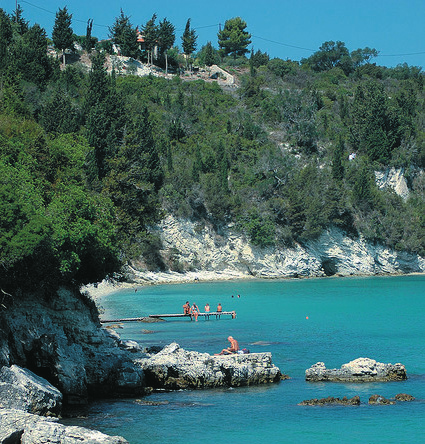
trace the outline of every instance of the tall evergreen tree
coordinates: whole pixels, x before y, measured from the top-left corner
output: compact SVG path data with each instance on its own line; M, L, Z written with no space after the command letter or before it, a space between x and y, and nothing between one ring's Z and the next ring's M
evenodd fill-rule
M191 19L189 18L186 23L185 30L182 36L182 43L183 51L186 56L186 61L195 50L197 45L196 40L197 40L197 36L195 30L190 28L190 23Z
M35 23L21 38L14 40L11 51L12 56L11 61L15 74L20 74L22 78L39 86L45 86L53 73L51 61L47 54L47 36L45 30Z
M226 20L224 28L218 34L218 43L224 54L227 55L231 54L234 58L245 55L248 51L247 47L251 44L251 36L246 30L247 24L239 16L228 20Z
M11 22L9 17L4 10L0 8L0 72L5 69L7 65L7 61L8 47L12 40L12 27Z
M15 28L19 35L23 35L28 31L29 27L29 22L24 19L22 15L23 14L23 10L18 2L16 9L14 13L11 17L11 20Z
M72 18L72 14L69 14L66 5L64 8L59 10L56 14L55 22L52 33L52 39L54 44L57 49L62 51L63 55L63 65L66 66L65 50L73 47L73 31L71 27Z
M158 32L158 42L160 54L165 56L166 68L166 75L168 72L168 51L173 45L175 41L175 29L174 25L165 18L160 22Z
M210 41L208 41L205 48L205 56L204 62L206 66L211 66L215 63L214 56L214 50Z
M148 64L153 64L153 59L154 49L158 42L158 33L159 29L155 22L157 17L155 12L152 17L142 28L143 35L148 56Z
M136 59L139 57L139 50L137 40L137 30L132 25L129 17L125 15L121 8L120 16L116 18L113 26L109 28L109 32L110 36L117 45L119 45L121 52L121 54L128 57L132 57Z
M89 53L91 52L92 46L92 39L91 35L93 23L93 19L89 19L87 23L86 33L86 37L84 43L84 49Z

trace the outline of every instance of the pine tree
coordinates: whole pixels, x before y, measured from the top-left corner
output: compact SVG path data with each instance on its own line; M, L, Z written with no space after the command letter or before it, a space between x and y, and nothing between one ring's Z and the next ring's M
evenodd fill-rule
M66 5L64 8L59 10L56 14L55 23L53 29L52 35L52 39L54 44L57 49L62 51L63 55L63 65L66 66L65 51L67 49L73 48L73 31L71 27L72 15L68 13Z
M239 17L226 20L225 25L223 30L219 31L218 36L218 43L224 54L227 55L231 54L234 58L245 55L248 51L247 47L251 44L251 35L245 30L247 26L246 22Z

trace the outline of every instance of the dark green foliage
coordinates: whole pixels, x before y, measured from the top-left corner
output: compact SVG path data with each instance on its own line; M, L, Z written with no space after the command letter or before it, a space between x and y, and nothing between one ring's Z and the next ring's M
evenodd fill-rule
M255 51L257 52L252 52L251 61L252 65L257 68L261 66L267 66L270 60L269 54L265 53L264 53L259 50Z
M247 23L239 17L236 17L231 19L226 20L224 27L218 34L218 44L224 55L232 55L234 58L245 55L248 51L247 47L251 44L251 35L246 31Z
M58 88L53 93L41 112L40 121L42 125L47 132L66 133L74 132L78 131L81 119L78 110L74 107L70 98L65 91Z
M168 52L173 45L175 41L175 29L174 25L165 18L159 23L158 34L158 43L160 56L165 58L166 73L168 73Z
M93 19L89 19L87 24L86 33L83 46L85 50L89 53L90 53L96 42L94 38L92 38L91 32L92 34Z
M73 48L73 32L71 26L72 18L72 14L69 14L66 5L63 9L59 9L56 15L55 22L52 33L52 39L54 44L57 49L62 51L64 60L63 61L65 66L65 50Z
M370 59L377 56L378 52L376 50L367 47L363 49L358 49L350 53L346 47L344 42L338 41L327 41L322 44L318 51L308 58L301 60L301 64L317 72L327 71L336 67L341 68L347 76L357 68L370 61Z
M88 194L81 183L81 174L84 160L88 147L83 141L64 136L50 140L43 138L41 129L32 123L13 119L2 116L0 132L1 147L0 176L0 245L0 260L2 264L1 287L9 291L19 287L54 289L60 284L72 284L79 285L102 279L106 274L114 272L118 268L117 251L115 247L112 206L107 200Z
M135 58L139 58L139 50L137 40L137 33L136 28L133 27L130 21L130 18L124 14L123 10L121 8L120 16L115 19L113 26L109 28L110 36L117 45L119 45L122 55Z
M11 21L13 24L17 33L20 35L23 35L28 31L29 27L29 22L27 21L23 18L23 10L20 5L19 2L16 9L11 16Z
M158 41L159 33L159 29L155 22L157 17L154 13L152 17L142 28L142 30L145 42L146 49L148 53L148 57L147 58L149 63L153 64L153 50Z
M12 38L12 27L10 19L6 12L0 8L0 75L7 65L7 59L8 47L11 42Z
M337 181L342 181L344 174L344 158L345 156L344 143L341 137L340 137L337 145L334 149L332 161L332 174L333 178Z
M352 111L353 123L351 131L352 141L353 145L358 147L359 151L368 155L371 160L385 163L390 159L392 151L396 145L400 143L400 124L398 114L390 106L389 100L381 83L370 81L357 87L353 104Z
M165 269L159 254L162 245L151 229L168 212L214 226L218 230L229 222L247 235L253 244L263 247L309 242L332 225L392 248L425 254L425 181L416 168L425 166L425 147L423 74L420 69L406 66L387 68L369 64L374 51L367 48L349 53L342 41L322 46L322 53L303 63L272 59L264 52L252 52L250 61L245 56L221 58L209 42L197 55L198 63L219 63L236 76L238 88L221 87L219 83L175 77L171 80L152 76L140 77L106 72L103 55L93 54L91 71L87 74L81 65L71 64L60 72L56 61L46 58L46 35L39 26L28 27L26 21L14 25L2 10L0 14L1 48L4 64L0 66L0 235L1 288L7 290L23 282L50 290L60 285L93 282L119 271L122 261L143 260L149 269ZM404 200L391 191L376 188L374 170L386 171L390 166L403 167L410 187L410 199ZM162 67L169 55L178 67L178 49L168 49L174 43L174 28L165 18L158 26L159 63ZM135 31L122 12L112 29L116 37L134 42ZM176 270L185 270L172 251L168 260ZM352 151L358 155L353 161L346 158ZM188 21L189 35L196 36ZM185 55L192 55L193 45Z
M27 30L23 35L16 39L11 48L10 68L14 73L14 75L20 75L23 80L34 83L39 86L45 86L47 81L53 76L53 68L51 60L47 55L47 37L45 31L36 24Z
M190 27L190 23L191 19L189 18L186 23L185 29L183 34L181 38L182 42L183 51L186 56L190 56L195 50L197 45L196 40L197 42L197 38L196 31L192 28Z
M214 49L211 43L212 42L207 42L207 44L201 48L201 49L198 54L199 62L201 65L212 66L213 64L217 64L219 61L217 50Z

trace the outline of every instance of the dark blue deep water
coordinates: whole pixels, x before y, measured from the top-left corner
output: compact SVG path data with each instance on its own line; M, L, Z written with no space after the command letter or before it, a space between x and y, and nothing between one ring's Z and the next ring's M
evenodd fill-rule
M225 347L228 334L237 338L242 348L247 346L252 352L271 351L274 363L292 379L275 384L246 388L158 393L142 399L106 400L92 404L87 418L72 423L97 429L109 434L124 436L131 443L230 443L234 444L245 443L419 443L425 440L425 276L411 276L398 277L346 278L269 281L240 281L153 286L114 292L103 298L100 303L104 310L102 317L132 317L160 313L180 312L184 301L196 302L202 309L207 301L214 310L220 301L224 310L236 310L237 318L205 321L202 317L197 323L181 319L152 324L138 323L126 324L118 331L123 339L135 339L143 346L164 345L174 341L184 348L213 354ZM358 384L308 383L304 380L305 369L322 360L328 368L338 367L359 357L368 357L384 363L404 363L409 379L403 382ZM362 403L357 407L303 407L296 404L306 399L333 396L338 397L359 395ZM398 393L407 393L416 397L416 401L387 406L370 406L366 403L371 395L379 394L388 398L393 397ZM156 401L159 405L148 405L142 401Z

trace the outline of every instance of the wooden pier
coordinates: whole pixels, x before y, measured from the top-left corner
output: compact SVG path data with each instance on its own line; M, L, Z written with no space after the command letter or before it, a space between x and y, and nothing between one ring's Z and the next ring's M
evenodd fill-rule
M142 322L148 318L160 319L165 318L191 318L190 314L176 313L170 314L154 314L144 317L124 318L105 320L100 320L101 323L111 323L132 322ZM205 317L208 319L215 316L216 319L220 319L221 316L230 315L232 319L236 318L236 311L224 311L220 312L199 313L197 317Z

